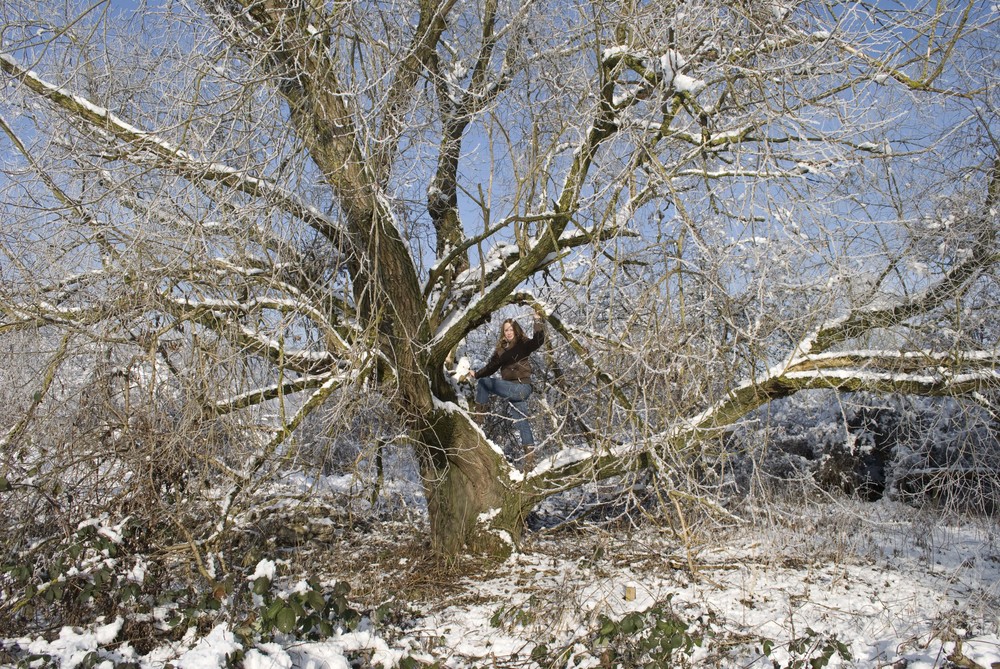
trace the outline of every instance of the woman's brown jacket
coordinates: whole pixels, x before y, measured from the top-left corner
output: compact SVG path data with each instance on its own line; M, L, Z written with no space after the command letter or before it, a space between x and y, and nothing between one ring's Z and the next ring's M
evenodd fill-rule
M500 369L501 379L522 383L530 382L532 368L529 355L540 347L544 340L544 328L541 319L536 318L533 327L533 336L529 339L523 339L517 342L510 347L495 352L485 366L475 373L476 379L488 377Z

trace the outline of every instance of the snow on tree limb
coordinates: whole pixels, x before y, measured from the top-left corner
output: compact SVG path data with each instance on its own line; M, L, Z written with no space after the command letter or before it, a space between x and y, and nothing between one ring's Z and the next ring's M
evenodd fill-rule
M994 247L996 206L1000 193L1000 159L995 159L988 183L982 220L971 252L932 286L918 294L883 307L857 309L840 318L832 320L801 341L788 361L769 370L766 374L730 389L725 397L693 417L682 420L663 433L649 437L644 444L624 445L611 452L584 456L549 470L535 482L537 494L545 496L545 482L565 481L565 477L604 477L618 475L642 466L653 465L658 458L648 460L649 453L683 451L692 444L717 435L760 406L803 390L830 389L847 392L862 391L940 396L965 396L982 403L981 392L1000 390L1000 350L904 351L862 349L831 352L833 346L865 335L876 329L897 325L917 315L927 314L964 293L978 276L1000 260Z
M145 151L163 161L163 165L188 179L217 181L249 195L262 198L301 219L339 247L346 243L342 228L315 208L302 202L294 195L271 181L249 175L244 172L217 162L200 160L189 152L151 133L136 128L108 110L46 81L34 72L23 67L13 57L0 53L0 68L35 93L45 98L64 111L96 128L141 151Z
M493 248L481 264L464 271L454 278L446 291L442 291L435 313L442 312L454 305L454 310L443 318L430 343L440 358L486 316L509 302L516 285L532 274L539 272L556 262L569 249L619 236L630 236L634 234L623 226L609 225L595 229L564 231L556 243L550 245L554 251L541 257L528 271L524 270L525 250L515 244L499 244ZM542 243L537 237L527 240L528 254L535 258L540 255L535 251ZM510 277L512 273L523 277L513 286ZM537 219L546 222L550 214Z
M710 432L727 426L763 404L808 389L834 389L844 391L894 392L925 395L962 395L1000 387L1000 374L996 369L1000 359L1000 352L974 351L959 353L908 352L859 350L824 355L802 356L787 366L777 368L761 378L746 382L733 389L714 406L686 421L666 437L665 442L684 442L703 432Z
M972 248L966 257L934 284L917 294L887 306L861 307L839 318L831 320L801 342L796 351L795 356L824 351L841 342L849 340L876 329L901 324L915 315L928 313L948 301L955 299L965 292L980 274L1000 261L1000 255L996 248L996 237L997 201L1000 196L1000 158L995 158L989 179L983 213L977 223L979 229Z
M681 451L707 438L719 435L756 408L804 390L831 389L847 392L863 391L913 394L931 396L972 396L987 390L1000 390L1000 351L970 351L959 354L949 353L858 350L805 357L792 366L776 368L764 376L731 389L724 398L698 415L680 421L668 430L648 437L641 443L622 444L602 453L579 451L575 457L558 460L527 481L535 494L543 497L575 484L578 480L597 480L655 466L650 454Z
M267 401L294 394L310 389L319 387L330 380L331 374L323 375L306 375L286 382L252 390L215 403L211 408L213 415L220 415L261 404Z
M282 368L286 367L302 374L318 374L327 373L339 367L341 361L329 351L287 348L284 342L247 325L230 316L230 310L243 311L243 305L223 300L221 305L215 305L209 300L193 300L161 295L161 302L178 320L195 322L215 332L223 338L230 339L240 347L263 357Z
M282 424L271 439L260 447L255 456L244 471L237 474L237 478L225 499L221 513L221 518L210 541L224 532L227 526L235 505L239 497L264 465L268 462L278 448L311 413L321 406L330 395L341 386L358 378L366 369L362 368L345 374L330 374L288 421Z
M77 326L93 324L102 321L107 314L114 309L115 305L106 303L98 305L64 307L42 300L32 304L16 303L0 303L0 309L10 320L0 325L0 332L12 331L29 327L36 327L47 324L57 324Z

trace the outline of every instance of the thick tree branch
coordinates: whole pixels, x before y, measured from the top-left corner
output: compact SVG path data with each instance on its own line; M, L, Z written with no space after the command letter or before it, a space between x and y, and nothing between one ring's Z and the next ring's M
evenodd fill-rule
M296 12L296 6L283 0L244 3L243 11L237 11L232 4L210 1L227 37L251 55L267 75L273 77L288 106L294 128L335 193L343 213L354 256L351 268L357 312L365 327L377 327L383 338L380 346L392 360L396 373L407 377L406 388L414 393L410 398L426 414L430 409L430 394L425 385L418 391L424 379L414 346L427 338L426 305L422 298L416 268L375 168L358 133L361 113L342 86L319 34ZM422 12L422 32L418 31L419 48L436 43L441 18L436 4L427 3ZM409 75L401 74L399 82L407 81ZM399 96L406 86L401 82Z
M372 168L379 183L387 181L398 150L399 140L403 130L408 112L416 91L416 85L425 68L429 67L436 57L435 50L447 26L446 19L457 0L420 0L420 17L410 45L402 61L396 69L395 77L386 96L379 136L379 144L372 156Z
M200 160L187 151L159 138L155 134L138 129L104 108L90 102L84 98L67 92L61 87L50 84L6 54L0 54L0 68L30 90L53 103L58 108L97 129L110 135L140 151L146 152L158 158L161 165L188 179L214 181L255 197L259 197L304 221L337 246L343 248L345 240L342 228L313 207L302 202L293 194L270 181L249 175L244 172L217 162Z
M310 389L319 387L330 380L331 375L307 375L279 384L275 384L262 388L252 390L216 403L211 408L213 415L222 415L261 404L267 401L294 394Z
M771 374L733 389L720 402L698 415L679 423L669 431L650 436L642 443L617 445L602 453L570 449L560 453L554 461L526 482L527 503L535 504L542 498L576 486L583 481L604 479L655 466L650 451L664 450L678 452L727 430L735 422L766 403L806 390L827 389L849 392L863 391L913 394L931 396L972 396L983 391L1000 389L1000 351L975 351L962 354L903 353L892 351L853 351L845 353L808 356L792 367L776 370Z
M928 313L943 304L959 297L982 272L995 265L1000 259L996 246L996 211L1000 197L1000 159L995 159L988 179L986 200L980 220L974 221L978 229L972 248L966 257L934 284L922 292L896 304L884 307L867 307L853 310L843 317L827 323L800 344L795 355L823 352L839 343L856 338L878 328L884 328L899 324L919 314Z

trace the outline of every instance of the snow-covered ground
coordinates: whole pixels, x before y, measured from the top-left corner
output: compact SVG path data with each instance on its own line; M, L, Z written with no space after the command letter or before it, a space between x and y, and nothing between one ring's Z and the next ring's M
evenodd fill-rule
M1000 529L993 521L948 519L895 504L834 501L820 505L771 505L747 516L761 519L718 529L688 528L696 539L681 543L665 529L574 525L531 533L521 551L499 566L472 559L445 565L428 555L419 533L399 524L305 540L296 550L262 558L254 575L284 572L290 584L307 575L351 582L351 601L370 613L382 602L395 602L392 620L363 620L360 627L317 642L279 636L254 648L243 647L227 622L143 654L121 641L122 621L98 621L90 628L63 629L54 640L31 638L2 640L6 650L48 655L60 667L99 666L132 662L142 667L216 668L241 651L239 666L285 668L409 667L437 664L441 667L642 667L651 658L671 667L874 667L920 669L935 667L1000 668Z

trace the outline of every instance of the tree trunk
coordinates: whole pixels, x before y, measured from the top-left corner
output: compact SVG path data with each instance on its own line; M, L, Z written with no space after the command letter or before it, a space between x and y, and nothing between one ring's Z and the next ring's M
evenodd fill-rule
M522 484L509 478L510 468L504 457L463 414L456 410L438 409L433 412L423 429L416 434L421 452L421 467L428 507L432 548L439 553L449 555L470 552L485 554L502 558L510 554L519 542L523 525Z

